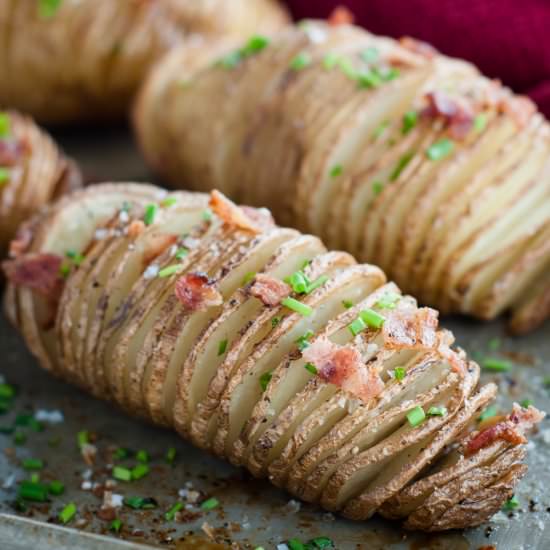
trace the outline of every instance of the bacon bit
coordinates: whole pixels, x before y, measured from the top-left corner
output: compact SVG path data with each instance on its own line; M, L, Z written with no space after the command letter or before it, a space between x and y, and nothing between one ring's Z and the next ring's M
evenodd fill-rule
M419 40L413 38L408 36L404 36L399 39L401 46L408 50L428 59L432 59L440 52L430 44L426 42Z
M176 281L175 290L176 296L186 309L193 311L202 311L206 310L210 307L222 305L223 298L219 291L213 286L214 282L205 273L189 273L181 277Z
M470 437L466 443L465 452L466 456L471 455L499 439L506 441L515 446L527 442L524 434L531 429L545 417L545 414L534 407L523 408L516 403L514 403L512 411L505 421L496 424L481 431L474 432Z
M217 190L213 190L210 195L209 206L214 213L227 225L255 233L261 233L261 228L257 226L255 222L247 215L243 209L234 203Z
M440 342L437 335L438 317L438 312L430 308L412 308L404 310L395 310L392 314L388 315L382 329L386 349L435 349Z
M303 351L302 356L305 361L312 364L316 367L318 374L323 380L336 385L365 401L377 396L383 391L384 385L377 370L366 365L362 361L360 351L352 346L341 346L329 341L327 337L321 337Z
M61 276L60 271L63 260L61 256L45 253L39 254L30 254L3 262L2 266L7 279L16 286L28 288L49 299L56 300L61 294L63 287L63 279Z
M12 258L18 258L28 250L32 241L33 237L33 233L29 226L26 225L19 228L16 234L15 239L12 240L9 247L9 256Z
M502 98L499 104L499 111L506 114L512 118L519 128L522 128L526 126L532 116L537 111L535 104L528 98L524 96L507 96Z
M283 299L287 297L291 294L292 290L290 286L283 282L270 276L263 274L257 274L253 283L249 290L250 295L254 296L263 302L267 306L273 307L279 305Z
M345 6L336 6L327 19L330 26L350 25L354 24L355 18L354 14Z
M116 509L111 507L101 507L96 513L97 517L105 521L112 521L116 518L117 512L116 514Z
M167 248L172 245L176 243L178 239L177 235L165 234L158 234L153 237L150 244L144 254L143 259L143 265L146 266L148 265L156 258Z
M434 91L426 94L426 98L428 105L422 115L429 117L442 116L449 125L449 132L452 137L459 140L464 139L472 129L475 117L475 115L471 105L462 98L452 98L443 92L439 91Z
M127 233L130 238L136 238L140 235L142 234L145 229L145 223L141 220L134 220L129 224L128 229L128 233Z

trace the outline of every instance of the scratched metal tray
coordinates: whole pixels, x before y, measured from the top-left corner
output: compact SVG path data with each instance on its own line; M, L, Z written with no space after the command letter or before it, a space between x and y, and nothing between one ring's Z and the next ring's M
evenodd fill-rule
M46 426L40 433L27 429L27 441L15 447L11 435L0 435L0 541L0 549L110 549L148 546L205 549L226 547L271 549L289 538L305 540L324 535L330 536L338 549L384 549L389 548L476 549L488 544L503 549L550 549L550 444L550 421L546 420L530 446L530 470L516 493L521 505L511 514L499 513L491 522L477 529L430 536L404 532L398 525L375 518L368 522L356 523L335 517L309 505L298 505L287 495L265 482L251 479L247 474L193 448L168 431L150 426L127 416L108 404L97 401L39 370L14 330L0 316L0 373L20 390L12 411L0 417L0 426L8 426L16 413L41 410L63 412L64 423ZM550 411L550 390L544 387L544 376L550 376L550 323L532 335L518 339L507 338L500 323L482 324L462 319L447 319L444 324L455 331L459 343L471 353L506 355L516 362L512 374L490 376L498 381L503 391L502 403L530 398L541 408ZM82 490L83 474L88 469L77 448L76 435L81 429L98 434L97 446L101 455L112 445L150 452L152 472L140 481L119 484L113 491L125 495L152 496L158 501L158 509L145 512L121 508L119 516L124 525L121 537L108 532L109 523L95 516L102 500L90 492ZM57 136L69 153L80 162L88 181L115 180L152 181L126 129L97 128L59 132ZM13 510L18 481L30 475L20 468L21 458L41 458L45 463L42 480L59 479L66 485L65 495L53 498L49 505L34 505L25 514ZM220 506L210 511L194 514L193 509L179 522L165 522L164 513L178 498L178 491L189 485L220 501ZM67 529L60 527L55 519L60 509L69 502L77 503L78 513ZM175 466L167 465L162 456L170 446L178 449ZM216 544L207 537L203 527L217 538ZM95 479L105 479L106 473L99 472ZM494 351L495 337L500 341L499 349Z

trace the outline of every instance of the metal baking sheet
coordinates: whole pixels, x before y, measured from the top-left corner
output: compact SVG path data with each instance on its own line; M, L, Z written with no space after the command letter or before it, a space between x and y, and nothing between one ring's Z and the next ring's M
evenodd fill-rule
M2 550L32 548L63 550L67 548L96 549L157 547L210 549L227 547L272 549L285 540L296 538L304 541L322 535L330 536L338 549L474 549L492 545L499 549L550 549L550 420L546 420L530 445L529 472L517 491L520 506L511 514L500 513L488 524L473 530L435 535L407 533L396 524L374 518L367 522L352 522L327 514L315 507L295 502L285 493L188 445L173 434L129 417L109 404L97 401L40 370L19 337L4 318L0 318L0 372L7 382L20 388L13 410L0 417L0 426L9 426L17 413L60 410L65 418L61 424L46 424L42 432L20 427L28 435L24 444L14 446L13 435L0 435L0 546ZM484 376L498 382L502 389L501 405L506 406L513 400L532 399L539 408L550 411L550 389L545 386L545 377L550 376L550 323L532 335L514 339L506 337L501 322L484 324L462 319L444 319L443 324L455 331L459 344L475 355L500 355L513 359L514 367L511 373ZM151 456L151 473L143 479L129 483L120 482L113 490L116 494L155 497L159 508L144 512L120 507L119 516L124 525L120 536L108 532L109 522L96 517L102 499L82 486L91 469L83 460L77 445L77 432L84 430L96 435L99 454L90 483L100 483L111 476L105 468L112 448L145 449ZM55 135L83 167L87 181L123 180L144 181L153 180L137 153L127 128L91 128L65 131ZM66 487L65 493L45 505L32 505L26 513L13 510L18 481L30 477L21 467L21 460L30 457L43 459L45 466L40 475L43 480L60 479ZM180 489L197 490L220 501L219 507L205 512L190 504L181 521L165 521L164 512L178 500ZM60 509L69 502L77 503L78 513L67 528L59 526L56 518ZM177 457L173 467L165 462L164 455L169 447L176 447Z

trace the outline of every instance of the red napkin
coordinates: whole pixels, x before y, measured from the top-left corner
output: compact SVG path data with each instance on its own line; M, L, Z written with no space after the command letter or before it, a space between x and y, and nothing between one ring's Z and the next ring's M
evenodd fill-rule
M476 64L485 75L499 79L519 93L528 94L536 101L543 112L550 117L550 0L315 0L287 0L296 19L308 17L327 17L337 5L346 5L355 16L355 21L374 33L398 37L407 35L429 42L445 54L466 59Z

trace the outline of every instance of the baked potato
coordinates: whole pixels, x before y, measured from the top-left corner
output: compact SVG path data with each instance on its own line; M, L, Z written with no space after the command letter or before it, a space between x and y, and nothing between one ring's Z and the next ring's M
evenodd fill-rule
M4 42L0 52L0 65L3 69L3 77L0 83L0 107L11 107L29 113L42 123L61 123L123 116L137 87L153 62L174 45L179 44L197 51L208 50L208 41L223 37L230 41L236 38L242 39L257 32L271 32L286 21L286 12L273 0L166 0L158 1L124 0L0 0L0 34Z
M347 252L328 252L318 238L274 225L268 211L236 206L217 191L208 195L181 192L167 193L153 186L129 184L92 186L62 199L26 224L33 239L3 267L10 283L5 296L5 309L44 368L102 398L112 400L128 412L174 429L198 446L245 467L299 497L354 519L366 519L376 512L403 520L408 528L432 531L477 525L499 510L524 472L525 432L544 416L534 408L515 405L510 415L479 424L479 412L496 396L494 383L478 388L479 367L453 346L452 334L438 329L437 311L417 307L415 299L403 295L378 267L358 264Z
M51 138L29 118L14 111L0 112L0 259L5 256L8 244L12 241L20 224L47 203L69 190L81 186L81 177L77 166L63 155ZM22 232L13 244L15 251L25 236Z
M470 64L441 55L426 45L410 39L396 40L375 36L352 26L309 21L284 31L263 48L231 65L232 53L195 70L182 87L177 80L183 52L177 49L156 67L140 93L134 115L137 137L150 164L175 187L187 186L199 190L219 189L241 203L270 207L278 221L321 236L332 248L343 248L362 260L378 265L405 290L444 313L457 312L489 320L509 309L512 313L511 325L517 333L530 330L550 316L550 195L549 126L530 101L484 77Z

